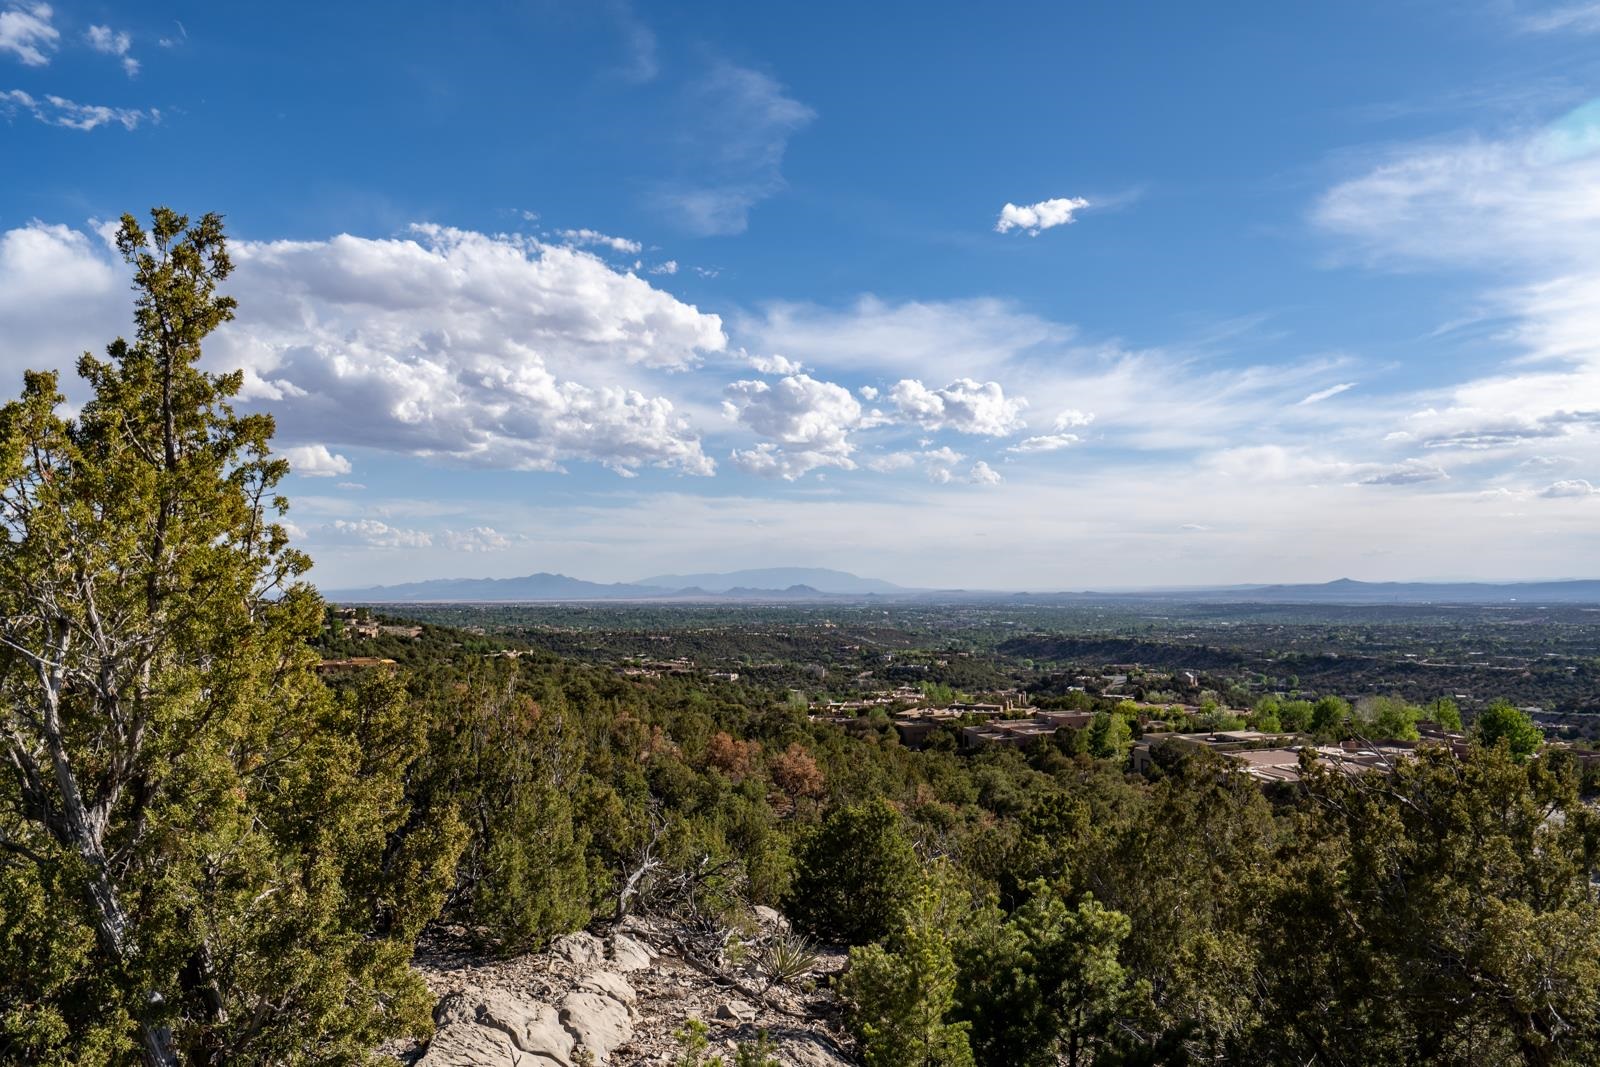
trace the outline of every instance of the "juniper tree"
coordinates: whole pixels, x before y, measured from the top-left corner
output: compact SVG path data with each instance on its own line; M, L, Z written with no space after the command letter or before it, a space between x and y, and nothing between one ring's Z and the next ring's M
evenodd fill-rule
M459 834L445 821L404 836L403 772L423 745L423 726L392 679L374 678L336 697L319 679L309 640L321 625L322 603L303 578L310 561L287 543L277 486L288 467L270 454L271 417L233 410L243 376L200 370L201 339L233 315L234 301L217 290L231 270L220 216L189 219L158 208L149 231L125 215L116 240L136 291L134 340L112 342L103 361L84 354L77 367L91 394L76 418L66 417L55 373L29 372L21 396L0 411L0 1057L35 1062L359 1062L383 1036L427 1026L425 992L407 963L418 927L437 907Z

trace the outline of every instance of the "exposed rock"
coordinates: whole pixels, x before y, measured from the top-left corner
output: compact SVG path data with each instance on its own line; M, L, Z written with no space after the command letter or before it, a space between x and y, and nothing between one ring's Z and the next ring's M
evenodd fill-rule
M581 966L593 966L602 964L605 959L605 945L600 939L584 930L557 938L551 943L550 951L571 963Z
M690 1018L714 1023L722 1056L731 1061L734 1047L768 1033L783 1067L849 1067L851 1043L839 1030L838 1004L826 978L845 965L845 952L823 947L814 981L766 986L751 963L715 966L684 955L696 932L657 919L630 916L608 940L581 933L558 939L546 951L508 959L486 958L465 931L438 930L420 947L415 965L440 1001L435 1011L437 1034L426 1051L399 1046L385 1050L410 1063L419 1054L425 1067L577 1067L587 1055L606 1067L659 1067L677 1062L683 1046L673 1035ZM770 930L771 915L753 919Z
M787 932L790 927L789 921L781 913L770 907L763 905L757 905L752 909L755 919L765 932Z
M534 1063L550 1063L570 1067L575 1041L573 1034L564 1026L556 1009L542 1002L523 999L504 993L493 993L484 1002L477 1017L479 1025L496 1029L507 1034L518 1049L536 1056Z
M461 989L448 994L437 1003L433 1012L433 1021L437 1030L441 1030L455 1023L476 1021L481 1001Z
M626 980L619 975L610 971L599 971L586 976L579 981L578 988L584 990L598 993L611 998L626 1006L632 1006L637 1000L636 993Z
M654 955L646 945L632 937L622 934L617 934L610 941L610 961L612 969L622 972L628 972L649 967L654 959Z
M505 1033L469 1022L455 1022L437 1031L418 1067L528 1067L533 1062L519 1052Z
M854 1062L831 1040L823 1035L807 1032L785 1034L780 1037L773 1035L778 1045L778 1057L785 1067L852 1067Z
M629 1009L622 1003L605 994L586 991L573 991L561 1000L561 1020L599 1064L607 1063L612 1052L631 1038L633 1033L633 1023Z

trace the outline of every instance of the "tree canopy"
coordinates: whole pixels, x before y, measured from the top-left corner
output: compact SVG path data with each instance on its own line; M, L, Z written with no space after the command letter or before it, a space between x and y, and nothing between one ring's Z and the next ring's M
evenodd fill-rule
M380 675L337 697L319 680L309 640L321 630L322 602L302 579L309 560L287 544L276 487L288 467L270 454L271 417L233 410L243 376L200 370L201 340L233 315L234 301L217 290L231 270L220 216L189 218L158 208L148 230L126 215L116 237L135 289L135 336L77 364L91 395L76 418L65 417L55 374L29 372L20 398L0 408L0 738L5 754L0 806L0 974L8 975L0 1047L28 1062L116 1063L137 1052L147 1062L319 1062L361 1056L382 1037L428 1027L426 992L407 964L418 928L437 908L457 843L449 828L407 841L394 836L407 817L402 775L426 740L400 686Z

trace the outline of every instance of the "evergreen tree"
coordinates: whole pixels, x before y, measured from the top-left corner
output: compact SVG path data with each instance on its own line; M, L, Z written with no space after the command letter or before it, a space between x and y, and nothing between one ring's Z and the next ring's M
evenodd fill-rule
M859 946L876 940L889 931L907 895L916 884L919 861L901 825L900 815L880 796L862 804L835 810L801 847L789 908L804 929L816 936Z
M957 974L939 886L931 881L923 883L905 904L902 921L885 942L851 949L849 969L839 988L849 1007L850 1022L862 1045L862 1055L867 1067L969 1067L973 1062L964 1022L946 1021L955 1001Z
M1096 1062L1121 1019L1139 1010L1148 991L1131 976L1120 960L1121 946L1132 930L1127 916L1104 907L1089 896L1072 908L1049 886L1039 882L1029 900L1004 922L992 914L975 925L978 932L967 941L961 960L960 1017L972 1022L971 1042L979 1063L996 1067L1049 1067L1064 1062L1071 1067Z
M422 748L425 727L392 680L376 679L335 697L319 680L308 640L319 632L323 605L301 578L310 561L287 545L276 486L288 467L270 455L271 418L232 410L243 376L199 371L201 339L232 316L235 302L215 291L231 270L219 216L196 221L158 208L149 232L125 215L116 239L137 291L135 340L110 344L107 362L85 355L77 367L92 393L77 419L64 418L55 374L28 373L21 398L0 408L0 775L0 1049L25 1062L320 1062L361 1059L382 1038L428 1028L428 994L408 965L419 926L437 909L458 840L448 824L407 836L403 776Z

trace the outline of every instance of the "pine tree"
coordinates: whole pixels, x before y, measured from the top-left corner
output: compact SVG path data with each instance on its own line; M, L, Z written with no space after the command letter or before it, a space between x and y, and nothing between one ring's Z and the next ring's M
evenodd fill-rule
M967 1037L968 1023L946 1021L955 1003L957 972L949 934L940 918L943 910L939 886L926 881L905 904L902 923L884 943L851 949L850 967L840 987L868 1067L971 1067L973 1060Z
M220 216L197 220L158 208L148 232L126 215L116 238L137 292L135 340L111 343L105 362L85 354L77 368L92 394L76 419L65 418L54 373L29 372L21 398L0 409L0 828L0 1050L28 1062L320 1062L360 1059L383 1037L428 1027L426 991L408 966L419 925L437 909L460 836L443 824L404 837L403 774L424 745L424 727L392 679L375 678L336 696L319 680L309 640L321 627L322 602L302 579L310 560L289 546L276 487L288 466L270 455L271 417L232 409L243 375L200 371L201 339L233 315L234 301L216 290L231 270Z

